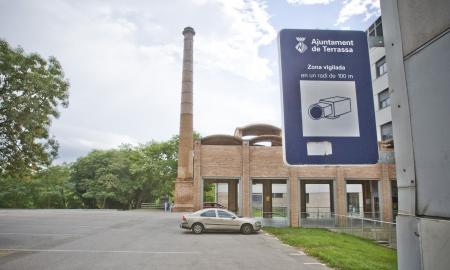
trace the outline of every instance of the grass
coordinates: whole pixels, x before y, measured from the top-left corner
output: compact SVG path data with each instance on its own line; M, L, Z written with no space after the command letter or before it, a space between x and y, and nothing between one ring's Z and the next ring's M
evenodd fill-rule
M370 240L346 234L332 232L325 229L299 228L282 228L264 227L264 231L273 234L286 244L302 249L307 254L315 257L327 265L336 269L347 270L390 270L397 269L397 259L396 250L381 246Z

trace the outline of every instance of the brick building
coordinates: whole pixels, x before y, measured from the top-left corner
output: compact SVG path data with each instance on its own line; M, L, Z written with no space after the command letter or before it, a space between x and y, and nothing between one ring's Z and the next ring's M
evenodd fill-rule
M391 163L379 163L374 165L356 166L317 166L289 167L284 164L283 159L281 141L281 130L277 127L265 124L255 124L235 129L235 135L210 135L194 142L193 176L193 210L201 209L203 201L203 186L210 183L226 183L228 187L228 196L227 205L229 209L245 216L261 216L269 218L286 215L288 223L293 226L301 225L301 217L313 213L335 213L341 215L357 214L363 216L391 221L393 217L391 188L395 177L395 165ZM283 184L285 192L274 192L275 189L283 189ZM317 204L310 205L315 199ZM280 197L287 198L280 201Z

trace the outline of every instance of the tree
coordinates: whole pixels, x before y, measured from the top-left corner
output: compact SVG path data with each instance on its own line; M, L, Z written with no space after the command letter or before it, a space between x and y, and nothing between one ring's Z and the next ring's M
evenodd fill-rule
M86 156L79 159L72 165L71 181L74 185L78 195L83 201L87 208L129 208L134 196L135 190L138 188L130 172L131 162L130 155L136 150L130 149L99 150L95 150L91 152Z
M34 171L43 166L50 164L53 158L57 156L58 145L55 139L49 136L49 129L52 118L57 118L59 114L57 109L59 105L68 107L68 95L69 83L65 78L61 65L54 57L50 57L47 61L35 53L27 54L20 48L14 49L10 47L6 41L0 40L0 176L7 177L20 177Z
M140 205L141 202L146 201L152 202L162 197L167 194L172 194L177 173L178 149L179 136L175 136L166 142L157 142L153 141L145 145L141 146L138 150L138 158L133 163L131 170L139 185L136 196L136 205Z
M41 171L33 176L32 181L32 185L34 188L34 207L39 208L76 208L81 205L81 201L74 195L74 188L69 181L70 179L70 166L66 164L61 165L55 165Z

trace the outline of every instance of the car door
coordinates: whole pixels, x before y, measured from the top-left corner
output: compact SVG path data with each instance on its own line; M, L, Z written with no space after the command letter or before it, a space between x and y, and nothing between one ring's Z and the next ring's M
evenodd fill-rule
M240 230L240 225L238 221L237 222L237 217L233 214L227 211L223 210L217 210L218 214L219 226L217 226L221 229L226 230Z
M218 221L216 211L215 209L210 209L200 214L200 220L206 229L216 229Z

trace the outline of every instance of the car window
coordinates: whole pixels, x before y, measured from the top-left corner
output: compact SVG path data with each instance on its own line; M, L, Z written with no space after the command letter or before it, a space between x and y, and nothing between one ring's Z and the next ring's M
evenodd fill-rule
M216 217L216 215L215 210L209 210L204 212L200 215L203 217Z
M218 210L218 216L221 218L231 218L235 215L233 215L227 212L220 210Z

